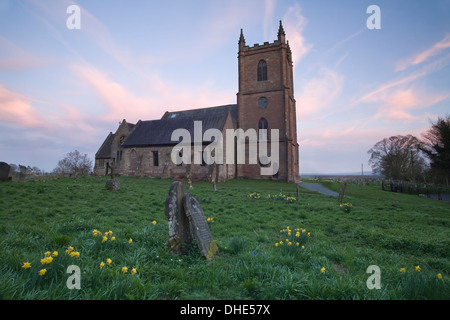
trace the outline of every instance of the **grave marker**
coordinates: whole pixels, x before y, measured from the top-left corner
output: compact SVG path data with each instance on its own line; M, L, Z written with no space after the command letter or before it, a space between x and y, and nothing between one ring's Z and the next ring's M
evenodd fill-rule
M202 254L207 260L211 260L216 254L218 250L217 244L214 241L202 208L197 200L194 196L190 194L186 194L183 198L183 203L184 209L189 220L191 224L193 232L196 238L198 246Z
M176 181L171 184L169 191L169 194L165 202L165 213L169 226L169 238L166 244L168 250L174 253L180 254L181 252L183 243L191 244L192 240L192 235L189 226L189 220L185 213L183 205L183 197L185 196L186 192L184 185L180 181Z

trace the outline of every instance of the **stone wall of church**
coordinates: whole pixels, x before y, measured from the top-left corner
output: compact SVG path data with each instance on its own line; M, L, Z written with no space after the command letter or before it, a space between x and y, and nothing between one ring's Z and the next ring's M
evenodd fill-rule
M122 159L119 171L119 175L132 176L152 177L159 178L170 178L178 180L185 179L189 179L193 182L198 181L210 181L214 178L217 181L225 181L234 178L234 165L229 165L225 164L217 165L186 164L176 165L171 158L171 153L174 146L154 146L150 147L128 148L123 149L122 155ZM193 154L193 149L191 153Z

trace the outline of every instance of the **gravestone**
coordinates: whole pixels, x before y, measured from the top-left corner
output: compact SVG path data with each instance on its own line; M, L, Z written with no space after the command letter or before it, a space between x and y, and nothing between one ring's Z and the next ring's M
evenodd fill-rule
M3 162L0 162L0 181L9 181L9 175L11 167L7 163Z
M111 172L111 179L107 180L107 181L105 185L106 189L111 190L119 190L120 188L120 182L116 179L115 178L115 163L114 160L110 166Z
M190 194L186 194L183 198L183 203L184 209L189 220L191 224L193 232L196 238L198 246L202 255L208 260L211 260L216 254L218 250L217 244L214 241L202 208L197 200L194 196Z
M186 192L184 185L179 181L175 181L170 185L169 194L165 202L165 215L168 220L169 230L169 238L166 244L168 250L174 253L181 254L183 243L191 244L192 240L192 235L189 226L189 220L185 212L183 205L183 197L185 196Z

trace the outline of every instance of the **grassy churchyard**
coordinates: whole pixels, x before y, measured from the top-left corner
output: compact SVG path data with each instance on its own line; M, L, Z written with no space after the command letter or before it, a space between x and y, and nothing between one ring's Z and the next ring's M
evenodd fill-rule
M121 188L117 191L105 190L106 178L85 177L37 181L0 183L0 294L3 299L448 299L450 295L450 204L421 197L382 191L380 186L348 184L342 207L336 198L300 189L300 201L296 200L296 185L269 181L234 180L217 184L217 192L213 191L211 183L194 183L191 191L186 183L186 190L197 198L203 209L219 251L211 261L205 261L195 243L185 248L186 253L180 256L167 252L168 223L164 213L164 204L172 180L119 177ZM323 184L337 193L343 185L332 181ZM372 271L366 272L369 266L378 266L379 273ZM379 283L380 289L372 287Z

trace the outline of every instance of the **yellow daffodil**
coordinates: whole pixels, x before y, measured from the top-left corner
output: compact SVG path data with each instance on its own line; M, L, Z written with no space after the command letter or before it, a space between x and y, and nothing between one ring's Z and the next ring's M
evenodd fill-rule
M106 242L108 240L107 236L103 236L102 241L102 243Z
M136 268L132 268L131 273L133 275L137 273L137 272Z
M48 251L44 253L44 256L47 257L51 255L51 253L52 252Z
M128 242L129 243L131 244L133 240L132 239L131 237Z
M102 261L99 266L101 270L105 265L106 264Z
M54 251L52 254L52 256L56 258L57 256L58 258L58 251Z
M404 268L400 268L400 272L402 273L406 273L406 269Z
M154 221L152 223L153 225L157 225L155 224L158 222Z
M109 257L106 261L107 265L109 265L113 262L112 261Z
M122 267L121 270L123 273L127 273L128 272L128 268L126 267Z
M275 246L278 247L279 245L279 243L275 243Z
M421 270L420 266L418 264L416 267L415 265L415 270L418 272L422 271Z
M31 267L31 264L29 262L25 262L22 266L22 268L27 269Z
M114 235L113 238L112 236L110 240L113 241L116 239Z
M48 257L41 259L40 261L42 265L46 264L50 264L52 262L53 258L48 256Z
M438 279L442 280L440 279L442 279L442 274L440 273L437 274Z
M326 268L324 267L321 268L321 273L325 274L326 270Z
M72 246L70 246L65 250L66 254L70 255L71 253L74 249Z
M46 269L41 269L39 272L39 276L41 276L45 275L46 271Z
M303 251L305 248L305 246L303 244L301 248Z

